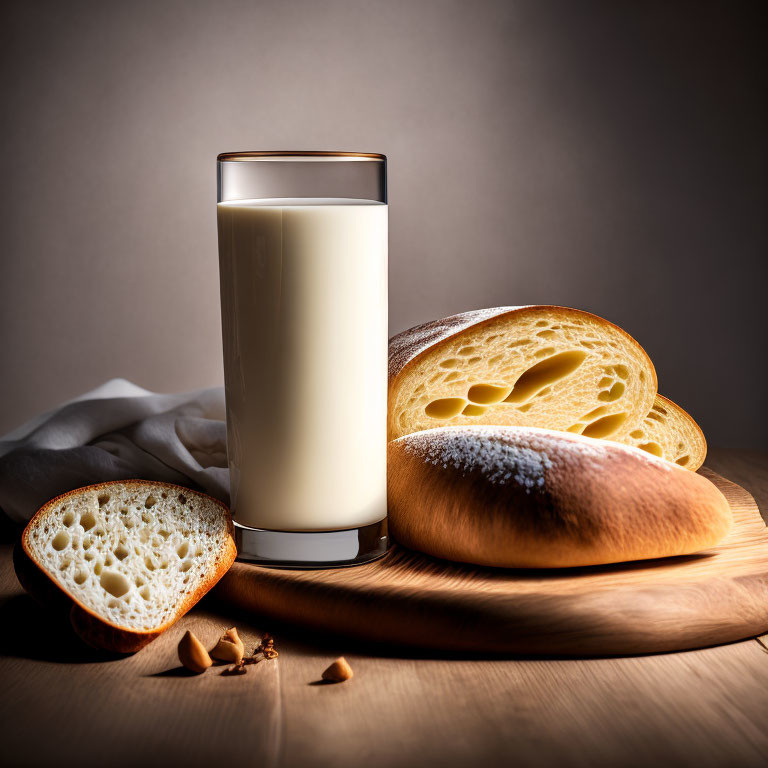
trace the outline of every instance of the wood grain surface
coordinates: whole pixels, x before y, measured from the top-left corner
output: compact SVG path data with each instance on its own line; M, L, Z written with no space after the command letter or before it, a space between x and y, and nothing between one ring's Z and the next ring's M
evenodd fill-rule
M727 497L734 515L734 527L723 544L697 555L607 566L548 570L503 570L453 564L394 547L385 558L365 566L331 570L300 571L258 567L247 563L236 563L216 588L218 598L260 615L322 631L332 631L371 641L411 645L440 650L563 656L645 653L695 648L742 639L768 631L768 532L752 496L739 486L710 471L703 471Z
M685 652L621 658L566 659L472 658L380 649L372 655L370 647L347 638L297 630L257 616L238 613L208 599L163 636L132 657L106 659L78 646L66 627L21 591L12 571L10 552L16 532L7 530L0 563L0 764L12 766L163 766L246 765L282 768L353 768L495 766L579 768L600 767L694 766L698 768L765 767L768 747L768 650L755 640ZM239 678L222 678L211 670L198 677L179 676L174 646L189 627L209 643L235 622L248 642L255 642L265 630L274 633L281 657ZM708 464L750 490L763 510L768 509L768 456L757 454L712 451ZM350 660L356 677L340 685L318 685L321 672L340 653Z

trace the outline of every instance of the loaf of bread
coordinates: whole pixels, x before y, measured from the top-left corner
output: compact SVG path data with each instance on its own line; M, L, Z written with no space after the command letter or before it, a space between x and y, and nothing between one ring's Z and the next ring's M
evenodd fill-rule
M72 491L49 501L34 516L24 531L14 557L17 574L23 586L38 597L66 608L75 631L91 646L121 653L134 652L162 633L204 596L232 565L236 554L231 517L225 505L210 497L172 484L133 480L103 483Z
M456 315L412 328L390 339L389 366L388 439L439 426L474 425L532 426L557 430L634 445L692 470L704 461L707 447L700 429L685 411L658 395L655 369L642 347L624 331L604 319L579 310L543 305L486 309Z
M594 315L567 307L538 306L504 307L465 313L418 326L395 336L390 342L389 367L389 440L424 429L458 425L498 425L543 427L601 438L621 440L644 419L652 407L657 389L657 377L652 363L640 345L620 328Z
M625 442L667 460L694 471L702 465L706 457L707 445L703 432L693 418L678 405L667 398L657 395L650 411L640 424L626 436Z
M708 548L724 538L731 526L731 511L720 490L703 477L636 448L562 432L523 427L456 426L417 432L396 439L388 445L389 527L394 539L407 547L441 558L489 566L527 568L556 568L593 565L688 554Z

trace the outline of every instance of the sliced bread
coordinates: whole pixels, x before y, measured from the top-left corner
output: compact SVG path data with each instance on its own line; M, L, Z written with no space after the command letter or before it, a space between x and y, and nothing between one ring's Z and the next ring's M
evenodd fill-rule
M180 618L211 589L230 567L236 556L231 517L225 505L209 496L175 485L139 480L107 482L71 491L46 503L27 525L14 561L22 586L44 598L51 596L68 607L74 629L89 645L117 652L133 652L144 646Z
M624 442L634 446L693 471L699 468L706 458L707 446L703 432L693 418L681 406L658 394L650 411L639 425L627 435Z
M657 389L656 371L642 347L624 331L604 319L583 311L555 306L540 305L521 307L502 307L465 313L417 326L390 339L388 439L439 426L476 425L497 425L542 427L622 442L643 421L653 405Z
M460 426L418 431L388 443L389 525L393 538L403 545L437 557L488 566L528 568L556 568L593 565L688 554L716 545L728 532L733 517L724 496L708 479L633 447L539 428Z

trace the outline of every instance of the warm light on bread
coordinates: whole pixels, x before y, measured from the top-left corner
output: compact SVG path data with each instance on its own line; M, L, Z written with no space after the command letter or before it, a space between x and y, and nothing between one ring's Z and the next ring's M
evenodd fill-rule
M500 307L466 313L418 326L396 336L390 341L388 437L393 439L412 432L443 426L468 425L498 425L543 427L599 438L622 440L648 415L658 388L654 366L640 345L617 326L587 312L554 306Z
M678 405L667 398L657 395L650 411L640 424L626 436L625 442L667 460L694 471L702 465L706 457L707 446L704 434L691 416Z
M104 483L72 491L49 501L37 512L24 531L16 561L20 582L33 593L45 592L72 600L71 619L77 632L89 645L126 653L142 647L181 617L220 579L236 558L232 523L226 505L203 494L170 484L134 480Z
M703 477L633 447L539 428L459 426L416 432L389 442L389 526L394 539L403 545L437 557L489 566L529 568L555 568L593 565L695 553L719 543L731 526L731 511L719 489Z
M390 339L389 366L389 410L388 433L390 440L412 432L444 426L473 425L535 426L633 445L693 471L702 464L706 455L706 441L696 422L681 408L657 393L656 373L648 356L634 339L610 322L584 311L544 305L521 307L504 307L468 312L417 326Z

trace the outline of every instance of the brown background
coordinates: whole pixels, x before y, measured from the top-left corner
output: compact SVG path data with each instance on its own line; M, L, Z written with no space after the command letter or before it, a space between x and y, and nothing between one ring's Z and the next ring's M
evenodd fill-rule
M768 196L765 31L758 2L485 1L219 2L25 2L2 3L3 122L0 233L0 431L116 375L156 390L177 390L221 383L215 214L215 154L247 149L336 149L386 152L390 159L391 245L391 331L465 309L511 303L560 303L596 311L624 327L642 342L657 364L662 390L697 415L713 444L766 448L765 213Z

